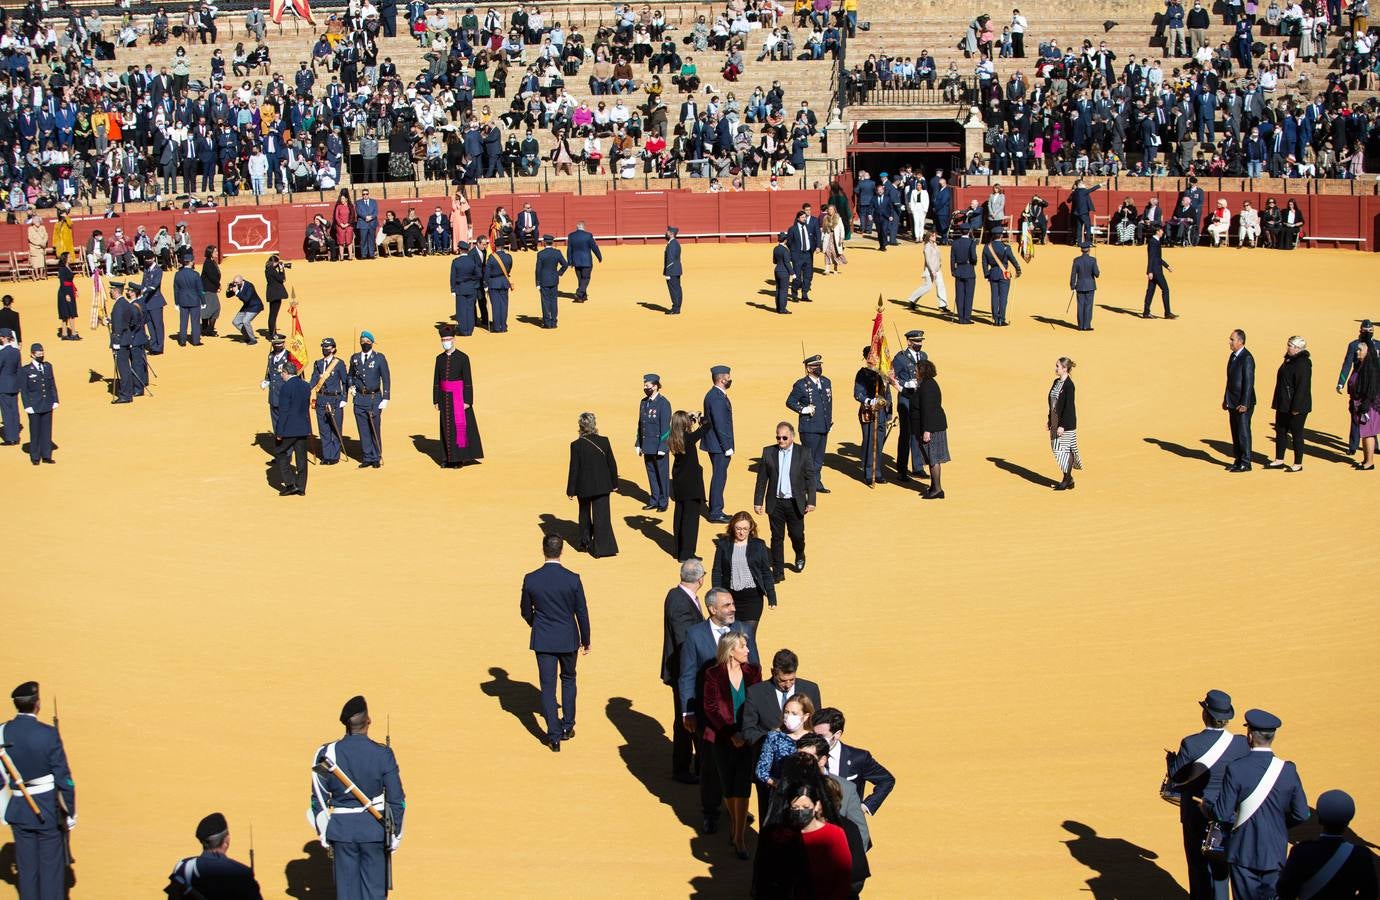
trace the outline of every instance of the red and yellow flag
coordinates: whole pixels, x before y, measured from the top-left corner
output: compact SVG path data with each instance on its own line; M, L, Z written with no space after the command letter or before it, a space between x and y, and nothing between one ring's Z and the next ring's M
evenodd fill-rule
M289 6L299 16L304 19L310 24L315 25L308 0L270 0L270 17L275 24L280 24L285 11Z
M300 371L304 371L309 365L310 358L307 343L302 328L298 311L298 304L294 297L290 305L290 313L292 321L292 326L287 345L287 353L294 361Z
M872 325L871 338L871 346L877 357L879 370L883 370L888 364L890 356L887 346L883 317L884 302L882 296L879 295L876 314Z

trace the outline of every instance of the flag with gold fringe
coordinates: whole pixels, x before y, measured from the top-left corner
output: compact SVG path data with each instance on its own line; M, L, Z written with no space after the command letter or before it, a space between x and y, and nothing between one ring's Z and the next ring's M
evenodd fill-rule
M890 358L887 346L884 324L884 302L882 297L879 293L876 314L872 327L870 343L877 356L879 371Z
M307 369L309 362L309 353L307 344L300 321L298 310L298 303L295 298L295 289L289 311L292 321L292 327L287 346L287 352L294 361L300 371Z

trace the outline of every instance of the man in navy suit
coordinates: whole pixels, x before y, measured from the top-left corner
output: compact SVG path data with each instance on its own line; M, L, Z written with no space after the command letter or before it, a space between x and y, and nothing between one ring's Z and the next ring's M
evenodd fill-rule
M685 708L680 689L681 653L689 629L706 620L697 592L703 585L705 572L703 562L697 559L690 559L680 564L680 583L669 591L664 601L663 618L664 632L661 656L661 681L672 689L675 712L672 724L672 777L681 783L694 784L699 782L692 769L695 742L690 732L679 724ZM706 762L706 767L712 766L712 762Z
M836 776L854 788L867 814L874 816L895 785L895 778L887 769L875 760L869 751L843 744L842 737L845 726L845 717L839 709L829 707L816 710L813 719L813 730L829 741L830 749L827 765L828 773ZM871 794L866 793L865 787L868 783L872 785Z
M450 284L455 300L455 313L459 334L467 337L472 335L475 325L475 309L481 272L476 258L470 251L470 243L461 239L458 246L458 254L451 264Z
M10 694L18 715L0 726L0 745L21 778L40 815L36 817L9 772L4 772L4 782L13 789L3 816L12 829L19 894L25 900L60 900L66 896L62 826L69 830L76 824L75 790L61 738L55 728L39 721L40 702L38 682L29 681L16 687Z
M769 678L747 688L742 710L743 724L739 735L752 746L754 757L760 756L761 746L769 732L780 728L786 701L797 694L810 698L813 709L819 709L823 707L818 683L797 677L799 663L797 655L789 649L782 648L774 654ZM758 784L758 816L765 822L771 790Z
M955 299L959 324L971 324L976 276L975 266L978 260L976 246L968 227L964 225L952 243L950 258L950 271L955 280Z
M588 654L590 647L590 626L585 595L580 577L561 565L560 558L564 542L560 536L547 533L542 540L544 566L524 576L521 597L521 615L531 628L530 648L536 654L540 680L542 709L547 725L547 743L552 752L560 752L562 741L575 737L577 653ZM558 668L561 682L561 713L557 713L556 682Z
M775 288L776 312L780 314L789 314L787 306L793 272L791 254L787 245L788 233L783 231L778 233L778 241L772 254Z
M1209 860L1202 852L1202 844L1208 822L1202 803L1203 795L1219 791L1228 764L1250 754L1250 748L1244 736L1231 734L1225 729L1234 715L1231 697L1220 690L1210 690L1200 703L1203 729L1182 739L1176 754L1168 758L1169 784L1180 793L1180 817L1189 878L1190 900L1227 900L1229 879L1226 863Z
M19 443L20 428L18 395L21 389L20 371L21 363L21 354L15 343L15 332L9 328L0 328L0 426L3 439L0 445L11 446Z
M795 277L792 283L792 298L810 302L809 292L812 286L814 253L820 249L818 239L818 228L812 224L808 212L803 209L796 214L795 220L788 233L787 245L791 255L791 262Z
M1176 315L1171 312L1169 287L1164 276L1164 271L1172 271L1172 267L1163 260L1161 242L1164 227L1155 225L1150 228L1146 238L1147 258L1147 288L1144 300L1142 318L1149 319L1154 318L1150 310L1156 287L1160 289L1165 319L1177 319Z
M748 636L749 663L759 665L758 651L752 630L736 620L736 607L731 592L722 588L713 588L705 597L709 618L688 628L680 648L679 694L683 705L680 711L682 725L694 738L701 761L712 760L711 746L704 741L699 719L699 701L705 670L716 664L719 639L729 632L739 632ZM706 835L716 832L722 798L722 788L714 764L700 766L700 794L704 819L702 829Z
M36 342L31 347L31 362L20 372L20 391L21 401L29 420L29 445L32 465L53 464L52 423L52 413L60 406L52 363L44 362L44 347Z
M1236 329L1229 335L1229 347L1231 351L1227 365L1226 383L1222 408L1228 412L1234 455L1234 462L1225 469L1230 472L1243 472L1251 470L1251 419L1256 404L1255 381L1255 362L1251 353L1245 346L1247 337L1242 329Z
M560 278L569 266L564 255L554 247L554 235L547 234L542 237L544 248L538 252L535 263L535 280L539 291L542 314L542 328L553 329L557 327L558 303L558 290Z
M161 291L161 284L164 272L158 264L156 256L151 256L141 282L141 303L145 310L148 341L148 353L152 355L161 355L164 350L165 331L163 318L166 301Z
M1245 715L1250 753L1228 764L1219 790L1214 792L1211 785L1204 797L1204 807L1215 820L1229 827L1226 854L1230 871L1231 893L1235 900L1273 900L1277 881L1287 857L1289 829L1310 818L1310 810L1295 764L1276 758L1271 746L1282 721L1264 710L1251 709Z
M952 215L953 191L939 172L930 181L931 205L935 215L936 227L940 244L945 245L949 244L949 232Z
M575 269L577 274L577 288L574 302L583 303L588 299L587 292L594 261L602 262L602 255L595 239L586 229L584 221L578 221L575 230L567 236L567 254L570 267Z
M174 298L179 314L179 330L176 336L179 346L185 346L188 341L194 346L201 346L201 308L204 301L202 279L194 267L192 254L188 250L180 258L180 267L174 278Z
M795 442L795 430L791 423L782 421L776 426L776 443L763 448L754 490L754 508L758 515L767 514L770 523L772 568L776 582L784 581L784 541L789 533L795 557L793 571L802 572L805 566L805 517L815 509L815 499L817 463L808 448Z
M289 356L278 372L283 383L279 392L277 414L274 418L276 447L275 455L283 485L280 491L280 496L305 495L308 469L307 453L312 435L310 420L311 389L307 382L298 376L297 363Z
M703 400L703 418L706 431L702 444L703 448L710 456L712 471L709 492L708 522L725 525L730 520L724 513L723 493L726 486L728 466L735 449L733 429L732 405L726 393L732 382L731 371L727 365L711 366L712 386Z
M682 293L680 280L682 275L681 246L677 239L678 229L673 226L668 226L665 234L667 242L664 249L663 264L663 273L666 283L671 304L668 315L677 315L681 313Z
M514 239L514 249L523 250L537 250L539 220L530 203L524 203L523 209L519 213L515 222Z
M1095 207L1091 194L1101 188L1101 183L1089 188L1084 186L1083 180L1079 178L1075 182L1070 198L1070 209L1073 222L1072 245L1077 246L1092 239L1092 218Z

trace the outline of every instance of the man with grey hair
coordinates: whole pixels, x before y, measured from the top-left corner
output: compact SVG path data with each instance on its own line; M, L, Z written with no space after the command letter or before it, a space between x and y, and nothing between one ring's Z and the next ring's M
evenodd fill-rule
M718 642L726 633L741 632L747 637L750 663L760 665L755 638L750 628L736 621L736 608L731 592L722 588L712 588L705 597L709 618L688 628L680 650L680 669L678 682L682 728L691 734L696 743L696 751L702 761L710 759L710 747L701 728L699 702L705 672L716 663ZM716 833L722 800L722 790L715 767L709 764L701 766L699 785L703 816L703 834Z
M672 776L674 780L688 784L699 783L693 770L694 741L689 731L678 726L684 707L679 686L681 651L688 630L705 619L698 593L704 582L705 572L703 562L695 557L680 564L680 582L668 592L664 602L664 635L662 652L661 681L672 689L676 715L672 721Z

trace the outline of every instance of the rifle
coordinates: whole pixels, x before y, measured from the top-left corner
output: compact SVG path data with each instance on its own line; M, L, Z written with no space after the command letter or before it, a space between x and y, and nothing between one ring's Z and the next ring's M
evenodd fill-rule
M255 854L253 842L253 831L252 820L249 829L249 866L251 870L251 874L253 874L255 869Z
M393 813L391 807L388 803L385 788L384 817L386 854L385 859L385 873L386 879L385 894L393 890L393 883L392 844L395 826ZM385 746L391 750L391 714L387 714L386 721Z
M0 744L0 759L9 778L16 783L21 794L32 812L41 824L45 822L44 816L29 791L7 751L13 745L9 743Z
M60 814L59 827L62 833L65 867L70 867L74 861L71 853L70 840L70 830L67 825L67 820L70 815L66 802L59 790L56 795L56 801ZM60 740L60 729L57 698L54 694L53 703L53 726Z
M390 890L392 881L391 843L393 835L392 814L384 795L384 812L380 812L334 761L322 755L313 768L314 772L324 775L333 775L340 783L361 805L369 814L385 828L385 850L386 882Z

